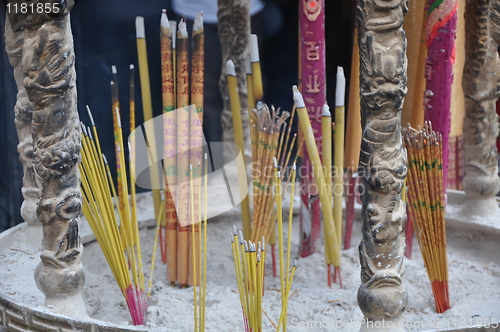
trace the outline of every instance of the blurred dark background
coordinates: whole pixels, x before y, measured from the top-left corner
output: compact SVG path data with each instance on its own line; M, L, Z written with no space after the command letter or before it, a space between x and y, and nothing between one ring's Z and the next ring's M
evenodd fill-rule
M79 111L81 119L85 124L90 124L85 108L86 104L92 109L105 154L114 164L114 153L110 89L111 65L117 66L124 133L128 137L128 93L129 65L133 64L138 68L135 32L135 16L144 16L145 22L154 117L161 114L161 89L159 27L161 8L172 9L168 0L80 0L72 11L71 16L75 46ZM260 23L261 59L266 102L290 111L293 103L291 96L291 86L297 83L298 0L264 0L265 8L260 14ZM13 71L6 57L3 34L5 22L5 7L2 3L0 10L1 51L0 56L1 75L0 86L0 153L3 157L0 166L0 232L22 222L19 211L22 201L22 168L16 148L18 142L14 124L14 107L17 91L13 77ZM336 66L343 66L349 79L354 21L354 0L326 1L326 15L327 91L329 104L334 104ZM142 111L139 76L136 72L136 123L142 123ZM205 53L213 45L206 44Z

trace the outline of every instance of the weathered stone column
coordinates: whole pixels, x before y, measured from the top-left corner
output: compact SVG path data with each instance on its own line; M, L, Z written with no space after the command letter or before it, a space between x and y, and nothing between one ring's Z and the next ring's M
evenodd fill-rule
M14 76L18 90L16 103L14 108L15 116L15 124L19 142L17 148L23 167L23 184L22 193L24 199L21 208L21 217L30 225L41 225L37 218L36 211L40 190L40 180L34 169L33 162L32 120L32 105L28 97L23 83L24 77L24 71L22 67L23 46L25 33L24 21L26 15L15 15L12 13L6 20L5 31L6 51L10 62L14 69ZM14 24L8 23L13 20Z
M358 304L365 317L371 320L393 319L399 317L407 305L407 294L402 284L403 260L405 249L404 224L406 220L405 203L400 199L405 176L407 172L406 157L402 149L401 122L401 112L406 91L406 73L407 67L405 34L402 28L407 0L358 0L357 15L359 32L361 111L363 134L362 138L359 173L362 178L362 240L359 246L362 283L358 291Z
M498 176L498 154L496 146L496 141L499 130L495 104L499 96L500 66L498 51L500 43L500 0L467 0L465 12L466 54L462 84L465 100L465 114L463 126L463 131L465 151L465 176L463 182L463 188L467 197L467 201L464 211L467 215L494 216L500 220L498 204L496 203L495 196L500 190L500 180Z
M28 98L32 105L32 136L33 140L34 168L41 180L40 198L36 211L37 216L43 226L43 235L41 261L35 272L35 280L39 288L46 296L46 305L52 305L60 313L74 316L87 314L80 293L84 281L84 274L80 263L83 247L80 242L78 218L81 212L81 199L79 187L79 174L77 166L80 153L80 139L79 120L77 110L76 75L74 65L75 59L69 14L74 4L73 0L64 1L54 0L40 1L33 1L36 9L38 3L51 8L48 13L30 13L25 17L21 64L24 77L23 82ZM19 17L10 16L9 20L15 27L19 22Z
M218 0L218 33L222 49L222 66L221 75L219 81L219 88L224 103L224 107L221 117L224 142L234 142L234 138L231 109L230 105L227 81L226 61L231 60L234 62L238 81L238 87L245 144L245 155L248 166L250 163L250 151L249 120L247 95L245 63L248 51L250 32L250 0ZM226 162L232 161L235 155L235 151L226 151L231 146L226 144L224 147L224 158Z

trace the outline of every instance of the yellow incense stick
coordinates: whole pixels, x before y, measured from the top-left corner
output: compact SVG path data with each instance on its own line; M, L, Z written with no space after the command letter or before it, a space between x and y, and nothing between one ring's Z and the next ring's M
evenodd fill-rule
M331 114L329 108L327 104L324 104L322 111L322 161L324 170L326 185L326 189L328 193L332 194L332 137ZM325 259L327 264L330 265L332 264L331 259L329 255L329 251L325 249ZM327 235L326 229L324 229L324 242L327 243L326 235Z
M189 80L188 76L189 60L188 53L189 43L185 17L178 23L177 40L177 105L178 109L177 114L177 151L178 155L177 190L178 207L177 212L180 224L178 228L177 239L178 239L177 280L183 288L188 285L189 279L190 256L189 255L189 228L187 225L189 222L189 189L188 185L189 161L189 117L190 113L189 102Z
M293 219L293 206L295 194L296 169L296 165L294 163L292 167L292 172L291 191L289 196L290 200L289 214L288 227L288 237L287 250L286 269L285 267L286 286L288 290L284 298L288 298L289 287L293 278L290 275L290 270L291 248L292 231ZM287 317L287 304L284 307L284 316ZM287 323L286 318L283 324L285 332L286 331Z
M172 287L177 279L177 214L174 199L171 190L175 191L176 185L177 161L175 156L177 147L176 116L174 111L176 107L175 82L176 70L174 62L175 36L177 32L171 30L169 22L165 10L162 13L160 23L160 30L162 73L162 103L164 115L164 156L168 166L165 171L166 186L164 191L165 197L166 212L164 230L164 243L162 247L162 258L164 263L167 263L167 279Z
M287 283L287 286L284 305L282 306L282 310L280 316L278 326L276 330L278 332L279 332L281 327L283 326L283 331L287 330L284 326L286 325L286 312L285 308L287 308L289 296L289 294L292 284L296 269L296 265L297 263L295 262L292 268L292 271L290 275L290 279Z
M149 74L147 55L145 32L144 23L144 18L140 16L136 16L136 39L138 55L139 69L141 88L142 104L143 106L144 120L148 137L149 148L156 154L156 146L153 123L146 123L153 118ZM150 160L151 170L150 177L152 188L158 188L159 184L158 166L154 160ZM155 216L157 216L161 202L161 194L159 189L152 189L153 196Z
M249 111L256 108L253 89L253 84L252 67L251 63L250 54L247 54L246 60L245 65L246 63L246 73L247 93L248 105ZM250 112L251 115L254 112Z
M280 270L279 273L281 289L281 300L282 306L284 303L285 290L284 269L284 259L283 236L282 213L282 191L281 174L278 170L277 162L275 157L274 159L275 175L275 188L276 206L277 224L278 232L279 254L280 265L279 266Z
M262 76L260 62L258 42L258 37L254 34L250 34L249 44L250 56L252 72L252 78L254 99L254 103L263 100L263 95Z
M346 134L345 157L345 165L351 177L356 171L358 166L361 140L362 135L361 130L360 99L359 67L360 62L359 59L358 33L356 27L353 34L354 38L352 51L351 66L350 82L348 102L348 114Z
M204 155L204 162L203 167L204 171L203 182L203 236L202 235L203 243L203 252L202 265L201 269L202 269L200 296L200 324L199 324L201 332L205 331L206 302L206 287L207 279L206 275L207 265L207 242L208 238L207 234L207 230L208 222L207 224L208 194L208 160L206 152ZM200 186L199 196L201 197L201 188ZM202 214L200 210L200 215ZM200 209L201 211L201 204ZM201 237L201 231L200 234ZM200 248L201 251L201 245Z
M147 290L147 296L148 300L150 298L153 281L153 279L155 263L157 247L159 237L159 233L162 220L165 218L164 209L165 211L165 206L163 203L160 207L159 214L157 217L157 222L153 247L151 264L150 269L150 273Z
M242 125L241 112L235 68L233 61L229 60L226 64L228 85L229 95L231 107L234 135L236 144L240 149L243 159L245 159L245 155L244 138ZM243 193L245 192L244 188L240 188L240 197L245 197L241 203L242 220L243 228L243 233L246 239L251 237L249 197ZM239 183L246 183L246 178L245 174L238 174L239 177L243 177L244 181L239 181Z
M195 232L191 230L191 259L192 265L193 287L193 294L194 316L194 330L198 332L198 323L197 308L198 304L197 289L197 263L195 257L197 248L196 250ZM193 168L191 164L189 166L190 194L191 219L191 226L190 224L191 229L194 227L196 222L195 217L195 213L193 177Z
M203 147L203 134L202 127L203 123L204 77L204 38L203 13L199 12L196 16L193 26L193 31L192 35L193 43L193 49L191 57L191 104L195 105L190 110L190 131L189 135L190 139L190 151L189 156L191 165L199 165L193 169L193 189L195 193L200 191L201 187L201 164ZM199 235L194 238L196 249L201 247L200 226L201 215L199 207L201 206L201 195L194 195L194 200L193 204L197 207L193 212L194 214L193 218L197 224L192 224L191 231ZM193 277L190 272L189 285L199 285L201 270L198 269L195 283ZM192 249L195 254L190 257L195 260L195 264L199 267L200 259L200 251Z
M342 67L338 67L337 72L336 98L335 105L335 151L334 166L335 170L334 183L334 217L338 239L338 245L340 246L342 242L342 228L343 220L342 209L343 187L344 148L345 109L345 77Z
M295 102L297 109L297 113L299 117L299 121L304 137L313 168L313 173L316 184L318 188L321 205L325 227L327 241L325 251L330 249L330 256L332 263L335 267L340 267L340 247L338 244L338 238L333 217L332 204L332 198L326 189L326 183L322 169L321 163L318 150L305 104L302 96L295 85L293 88Z

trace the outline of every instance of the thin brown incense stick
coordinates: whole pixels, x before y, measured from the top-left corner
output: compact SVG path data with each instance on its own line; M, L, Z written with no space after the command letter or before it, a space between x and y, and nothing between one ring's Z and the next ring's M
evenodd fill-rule
M290 118L289 122L288 129L285 140L284 146L285 150L287 148L289 139L293 125L294 117L296 112L296 108L294 103ZM283 156L280 163L281 165L286 166L287 164L287 162L283 160L284 154ZM292 147L291 148L290 146L289 151L291 151ZM294 138L296 135L295 133Z
M185 19L184 17L181 22L179 22L177 34L177 105L178 109L177 114L177 154L178 158L177 162L178 166L177 177L177 195L178 207L177 211L180 224L177 230L178 249L177 272L177 280L183 288L188 285L189 265L189 225L189 195L188 178L187 174L189 167L189 94L188 65L189 61L188 56L189 42Z
M297 134L295 133L290 144L290 146L286 155L286 157L284 161L281 165L282 168L286 168L287 166L292 153L293 148L294 148L297 136Z

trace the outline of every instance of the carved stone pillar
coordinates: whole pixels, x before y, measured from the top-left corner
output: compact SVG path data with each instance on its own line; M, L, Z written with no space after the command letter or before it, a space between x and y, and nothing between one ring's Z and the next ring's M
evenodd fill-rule
M234 142L234 136L232 122L232 117L227 82L226 62L231 59L235 64L236 71L238 82L238 87L245 144L245 155L248 166L250 163L250 151L249 120L247 95L245 63L248 52L249 39L250 35L250 0L218 0L218 33L222 49L222 66L221 75L219 81L219 88L224 104L224 108L221 117L224 142ZM227 162L231 161L235 155L234 151L227 151L228 145L225 145L224 158Z
M358 27L359 31L361 112L363 133L362 139L359 174L362 178L362 240L359 246L362 283L358 291L358 304L365 317L374 320L397 318L404 310L407 303L407 294L402 284L403 264L405 249L404 224L406 220L405 204L401 199L401 192L407 171L406 157L402 149L401 124L401 112L406 91L406 73L407 67L405 34L402 28L407 1L403 0L359 0L357 10Z
M500 68L498 49L500 42L500 0L467 0L465 9L466 53L462 84L465 100L465 114L463 126L463 132L465 151L465 176L463 182L463 187L468 199L465 210L475 214L485 213L491 215L498 213L498 206L494 196L500 191L500 182L497 163L498 157L496 142L499 130L495 104L499 96Z
M46 296L45 303L54 306L59 313L71 315L87 315L80 292L84 282L84 274L80 263L83 247L80 242L78 218L81 212L81 199L79 187L79 174L77 166L80 152L80 139L79 120L77 111L76 76L74 65L75 60L69 14L74 1L40 0L34 2L35 6L41 3L51 8L50 13L38 13L27 15L23 25L25 29L22 50L21 67L24 77L23 81L26 93L32 105L33 166L41 181L41 191L36 213L43 226L43 235L41 261L35 272L35 279L38 287ZM9 16L9 21L15 25L19 23L19 17Z
M35 171L33 165L32 118L32 105L28 97L23 83L24 77L24 72L21 62L23 54L23 47L25 31L23 24L19 24L22 19L19 15L11 15L12 20L17 24L10 24L7 17L5 28L6 51L10 62L14 69L14 75L18 91L16 104L14 109L15 115L15 124L19 142L17 148L23 167L23 184L22 193L24 199L21 208L21 217L30 225L41 225L37 218L36 211L40 191L39 186L40 180Z

